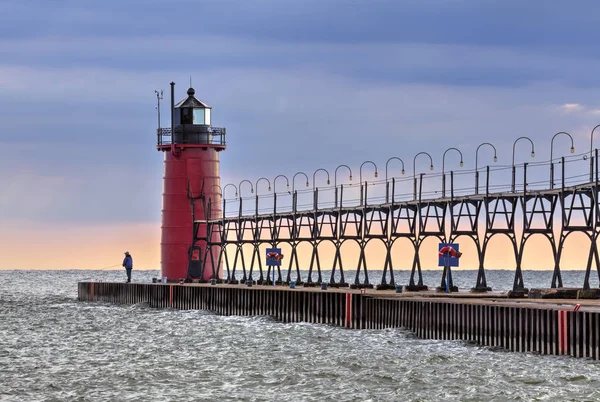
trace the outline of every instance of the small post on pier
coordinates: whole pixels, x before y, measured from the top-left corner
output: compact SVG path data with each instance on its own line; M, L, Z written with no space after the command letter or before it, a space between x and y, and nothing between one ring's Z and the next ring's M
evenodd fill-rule
M595 161L596 163L596 185L598 185L598 149L597 147L594 151L594 153L596 157Z
M515 193L513 192L515 192L516 183L515 185L516 175L516 168L514 164L512 167L512 181L511 192Z
M364 199L363 192L363 184L362 182L358 183L360 184L360 205L362 208L363 204L363 197Z
M446 177L445 173L442 173L442 197L445 198L446 192Z
M416 200L417 198L417 180L415 176L413 186L413 200Z
M594 179L594 157L591 152L591 149L590 152L590 174L589 172L590 181L591 183Z
M552 160L550 160L550 189L554 189L554 164Z
M295 214L297 210L297 191L296 189L293 193L292 198L292 212Z
M337 185L334 189L334 197L335 201L334 203L334 207L337 208L338 204L338 190Z
M489 164L486 168L486 196L489 196L489 183L490 173L490 169Z
M565 184L565 160L564 156L562 157L561 158L561 165L562 173L561 171L562 179L561 177L562 185L562 189L564 192Z
M385 200L386 204L389 203L389 183L390 182L386 181L386 191Z
M524 173L523 193L525 196L525 194L527 190L527 167L528 163L524 163L524 169L523 173Z

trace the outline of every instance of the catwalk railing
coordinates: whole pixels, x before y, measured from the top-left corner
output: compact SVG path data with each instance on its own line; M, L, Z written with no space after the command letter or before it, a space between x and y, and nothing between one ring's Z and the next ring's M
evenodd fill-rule
M372 287L369 278L369 269L373 270L372 256L366 251L370 242L380 242L385 248L382 279L378 287L387 288L396 284L392 248L399 239L408 239L414 251L409 288L424 289L420 254L424 240L431 238L450 243L465 239L474 243L477 253L478 269L474 289L488 290L484 265L491 239L498 235L508 237L515 260L514 290L525 289L522 272L523 254L532 236L542 236L548 240L552 251L553 267L551 287L562 287L561 259L567 238L574 233L582 233L590 240L583 288L589 288L592 266L600 267L597 241L600 230L600 212L598 178L598 149L592 155L587 153L540 162L437 174L414 173L411 179L387 178L387 163L385 180L369 182L362 180L362 165L360 173L360 185L343 184L324 187L315 186L315 174L312 189L296 190L293 178L291 191L278 192L273 180L273 195L258 195L258 184L264 179L271 189L271 182L261 177L254 186L246 180L256 196L240 198L243 181L236 189L236 199L223 199L221 216L213 216L213 202L220 202L223 191L219 185L191 197L194 222L193 244L203 250L202 269L211 271L215 279L222 265L224 280L230 283L251 280L269 284L273 275L269 267L263 267L264 248L285 246L291 253L284 258L288 271L284 279L278 266L276 282L294 282L301 284L299 245L306 243L311 248L310 262L303 256L303 269L308 271L306 285L328 282L330 286L347 286L347 273L343 268L342 245L348 242L355 243L359 249L356 269L351 287ZM334 247L333 264L323 269L320 256L326 242ZM199 203L208 219L196 219ZM440 285L445 287L446 273L444 269ZM306 188L309 184L308 176L300 171L306 179ZM324 277L323 271L330 271L328 279ZM474 178L475 185L468 183ZM437 249L428 251L437 254Z

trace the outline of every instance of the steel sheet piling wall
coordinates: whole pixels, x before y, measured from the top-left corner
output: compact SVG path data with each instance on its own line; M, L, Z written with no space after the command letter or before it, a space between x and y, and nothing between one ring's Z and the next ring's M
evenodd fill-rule
M429 300L409 297L395 298L340 291L325 291L264 287L247 287L196 285L107 283L103 282L79 282L78 287L78 297L80 301L122 304L146 304L152 308L169 308L185 310L210 310L220 315L271 316L282 322L304 322L334 325L354 329L408 328L421 338L430 339L470 341L483 346L499 347L512 351L528 352L600 359L600 312L556 310L543 305L525 307L485 303L484 299L464 301L458 300Z

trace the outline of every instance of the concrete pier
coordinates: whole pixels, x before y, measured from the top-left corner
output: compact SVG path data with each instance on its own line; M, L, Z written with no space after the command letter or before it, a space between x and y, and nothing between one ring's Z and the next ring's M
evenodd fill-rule
M124 304L146 303L151 307L190 310L208 310L220 315L271 316L283 322L304 322L334 325L354 329L407 328L423 339L466 340L483 346L498 347L513 351L600 359L599 339L600 335L600 300L531 299L510 299L503 293L474 294L462 293L448 295L431 292L417 292L397 293L393 291L305 288L292 289L280 286L253 286L222 284L178 284L81 282L77 285L79 301Z

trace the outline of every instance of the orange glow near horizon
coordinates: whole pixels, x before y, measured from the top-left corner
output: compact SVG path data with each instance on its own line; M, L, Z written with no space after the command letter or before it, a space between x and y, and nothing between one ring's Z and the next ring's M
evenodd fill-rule
M114 269L120 269L125 251L129 251L134 259L134 269L160 269L160 224L152 223L129 223L125 224L90 225L60 224L54 225L44 224L36 225L30 224L4 225L0 231L0 243L3 247L0 270L32 270L87 269L92 270L103 269L115 265Z
M160 223L136 223L96 225L85 225L66 224L54 225L12 224L4 225L0 231L0 241L3 247L0 269L11 270L106 269L114 265L114 269L120 269L124 251L130 251L134 259L134 269L160 269ZM527 245L522 264L522 270L552 270L554 266L549 242L542 236L533 236ZM561 263L561 270L585 270L589 249L589 240L583 234L573 234L566 242ZM511 245L506 237L497 236L490 242L485 261L485 269L505 269L512 270L516 267ZM399 239L392 249L394 270L411 270L414 253L409 240ZM374 240L366 247L368 270L383 270L385 258L385 248L381 242ZM440 269L437 265L437 240L430 238L422 244L420 253L422 269ZM459 242L463 255L460 269L478 269L475 244L469 238L460 238ZM358 245L348 242L342 248L344 271L356 270L359 254ZM319 248L321 269L331 269L335 248L329 244ZM297 246L301 269L308 269L312 251L308 244ZM251 246L245 246L247 269L251 260ZM288 258L292 255L289 247L282 245L282 252ZM229 261L233 263L234 253L229 250ZM282 265L287 269L289 259Z

